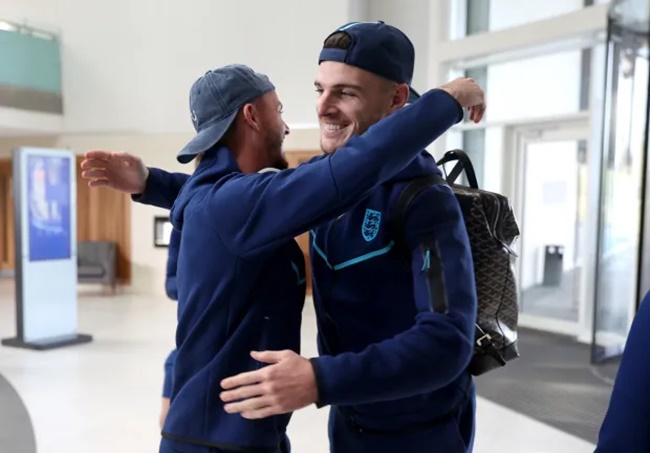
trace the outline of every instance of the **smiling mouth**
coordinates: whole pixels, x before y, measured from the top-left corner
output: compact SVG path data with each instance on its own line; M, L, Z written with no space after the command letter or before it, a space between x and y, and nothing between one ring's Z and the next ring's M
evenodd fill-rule
M329 133L335 133L347 128L349 126L338 124L324 123L322 127L323 127L324 131L328 132Z

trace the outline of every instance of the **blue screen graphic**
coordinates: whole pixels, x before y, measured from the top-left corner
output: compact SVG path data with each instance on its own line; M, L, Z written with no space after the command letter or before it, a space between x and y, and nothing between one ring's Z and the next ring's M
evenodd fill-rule
M29 240L29 261L35 261L69 259L71 255L70 206L70 158L57 156L43 156L29 155L28 160L28 189L27 200L28 204Z

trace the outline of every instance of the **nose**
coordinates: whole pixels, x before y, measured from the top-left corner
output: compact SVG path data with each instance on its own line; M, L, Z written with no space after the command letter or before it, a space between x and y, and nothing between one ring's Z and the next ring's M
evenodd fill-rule
M316 108L318 117L322 117L324 116L331 115L335 109L333 101L330 95L324 92L318 97L316 104Z
M290 129L286 122L283 121L285 131L284 129L284 135L286 136L290 134Z

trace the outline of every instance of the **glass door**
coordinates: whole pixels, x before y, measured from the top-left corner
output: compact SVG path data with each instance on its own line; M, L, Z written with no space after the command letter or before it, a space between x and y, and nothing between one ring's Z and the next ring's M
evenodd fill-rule
M607 85L603 123L603 158L602 165L596 279L595 306L593 323L592 362L598 363L617 356L622 353L630 326L640 299L648 288L643 288L640 268L643 249L649 247L642 240L644 203L644 189L647 141L648 78L648 34L647 13L645 22L639 21L638 13L629 17L633 20L628 21L625 16L630 8L642 2L619 2L613 4L608 31Z
M559 333L576 334L584 312L582 305L586 302L583 293L585 234L588 219L587 200L587 157L588 129L586 121L581 127L568 127L558 124L518 131L518 166L517 201L522 233L519 246L518 277L522 325Z

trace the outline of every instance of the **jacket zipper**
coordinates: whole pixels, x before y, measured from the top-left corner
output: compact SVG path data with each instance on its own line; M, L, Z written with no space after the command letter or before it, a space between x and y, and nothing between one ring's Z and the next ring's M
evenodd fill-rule
M446 288L444 276L444 269L440 254L438 242L433 240L423 246L423 262L422 271L426 272L426 276L429 293L429 305L432 312L447 314L448 310L448 304Z

